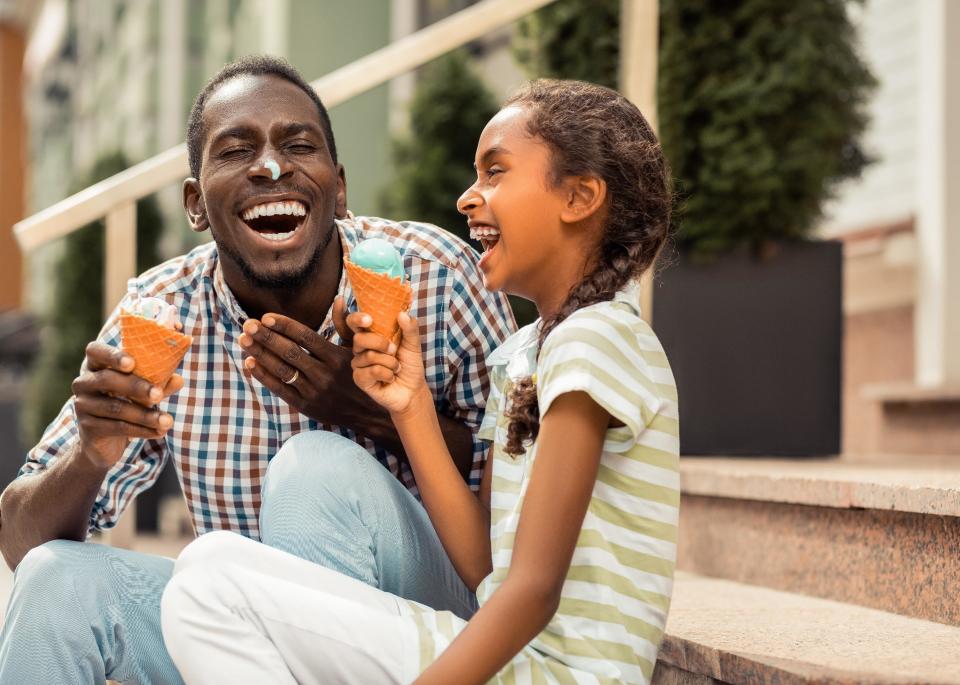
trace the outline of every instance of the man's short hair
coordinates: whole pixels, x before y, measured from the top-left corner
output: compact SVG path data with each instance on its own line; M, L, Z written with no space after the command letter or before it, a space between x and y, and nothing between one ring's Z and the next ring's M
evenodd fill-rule
M216 89L225 82L235 77L272 75L284 79L297 86L308 95L317 106L321 128L324 134L333 162L337 163L336 146L328 112L315 91L303 78L299 72L284 59L266 55L249 55L241 58L225 66L209 80L197 97L192 107L187 123L187 146L191 176L199 179L205 134L203 123L203 115L207 101Z

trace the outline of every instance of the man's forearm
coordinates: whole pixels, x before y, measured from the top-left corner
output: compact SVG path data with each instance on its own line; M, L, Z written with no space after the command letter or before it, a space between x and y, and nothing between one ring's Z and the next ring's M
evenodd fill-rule
M397 455L406 459L405 450L388 412L364 395L364 411L358 415L352 423L351 428ZM441 430L451 456L459 472L466 482L468 478L473 464L473 433L467 425L455 419L437 414Z
M107 471L101 467L96 466L75 447L61 457L44 473L16 480L7 487L0 498L0 549L7 564L13 570L28 551L48 541L57 539L84 540L86 536L92 507Z

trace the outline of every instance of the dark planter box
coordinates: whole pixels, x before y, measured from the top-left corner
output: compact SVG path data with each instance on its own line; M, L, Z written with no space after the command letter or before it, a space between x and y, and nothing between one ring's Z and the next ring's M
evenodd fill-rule
M710 265L695 264L680 256L658 276L654 297L653 326L667 352L679 389L681 453L687 455L817 456L839 454L841 441L842 281L843 260L841 243L825 241L781 245L773 256L762 261L745 254L731 254Z

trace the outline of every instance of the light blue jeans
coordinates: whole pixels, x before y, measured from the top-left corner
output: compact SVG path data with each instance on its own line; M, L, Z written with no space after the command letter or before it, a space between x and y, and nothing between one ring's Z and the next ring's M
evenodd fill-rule
M445 553L424 509L412 495L364 449L337 434L311 431L291 438L270 463L264 485L260 524L262 541L400 596L468 618L476 610L476 598L461 581ZM104 683L107 678L123 683L170 685L182 682L163 644L160 623L160 598L173 570L173 560L89 543L53 541L30 551L16 569L13 589L0 639L0 685Z

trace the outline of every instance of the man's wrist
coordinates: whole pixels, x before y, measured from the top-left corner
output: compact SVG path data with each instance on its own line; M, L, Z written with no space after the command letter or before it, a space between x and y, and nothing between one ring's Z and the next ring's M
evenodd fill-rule
M84 449L81 442L77 442L72 446L71 451L65 456L71 468L76 470L86 476L104 478L113 465L95 457L89 451Z

